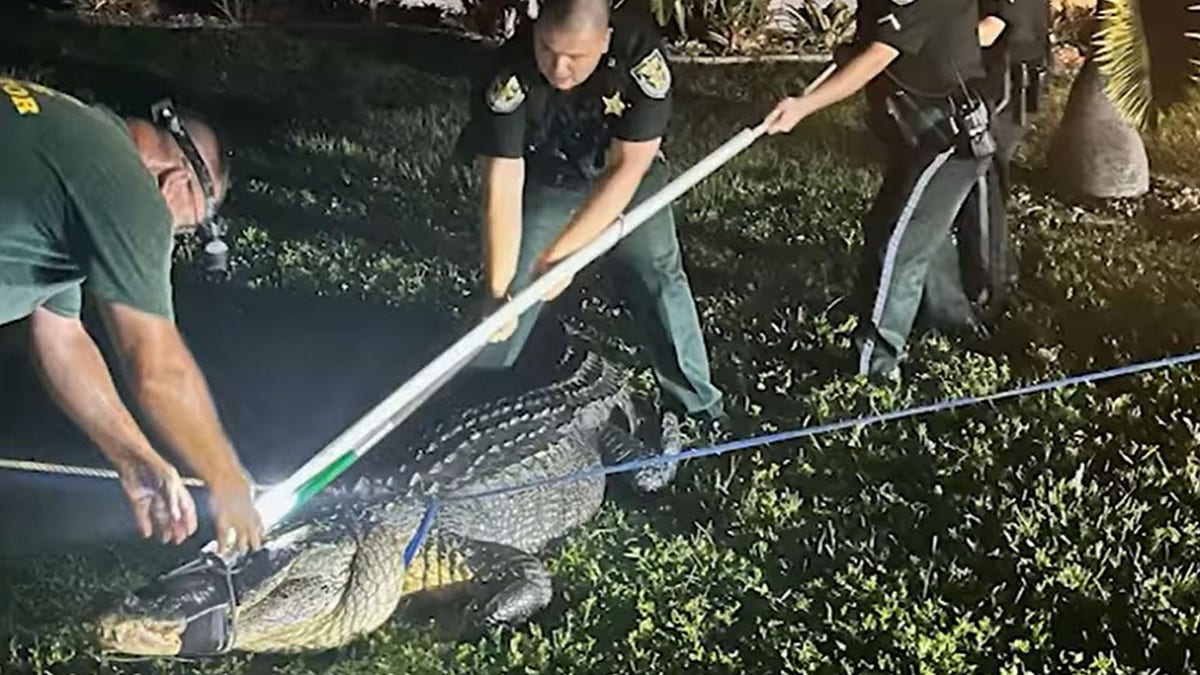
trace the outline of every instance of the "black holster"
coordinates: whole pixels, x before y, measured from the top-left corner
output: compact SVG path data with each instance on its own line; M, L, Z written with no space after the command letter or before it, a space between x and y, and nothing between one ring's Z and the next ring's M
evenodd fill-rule
M899 88L894 88L882 96L882 105L900 137L909 148L927 146L939 152L954 147L964 156L979 158L991 156L996 150L996 143L991 131L992 109L985 97L969 89L941 98L919 97Z

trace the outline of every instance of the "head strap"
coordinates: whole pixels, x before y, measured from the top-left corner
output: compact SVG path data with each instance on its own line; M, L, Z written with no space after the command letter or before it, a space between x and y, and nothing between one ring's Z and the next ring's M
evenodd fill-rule
M212 177L200 154L194 141L186 129L171 100L167 98L156 103L151 107L152 119L155 124L166 131L174 138L197 177L204 196L205 210L197 226L197 231L204 244L205 267L211 271L225 272L227 265L228 247L222 238L224 230L216 217L216 206L217 202Z

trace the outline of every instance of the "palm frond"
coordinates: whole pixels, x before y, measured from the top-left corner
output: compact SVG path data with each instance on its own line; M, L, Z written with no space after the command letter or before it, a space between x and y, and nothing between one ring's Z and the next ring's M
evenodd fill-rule
M1135 128L1156 128L1160 116L1187 100L1200 84L1200 4L1188 4L1190 0L1110 0L1102 5L1098 14L1098 29L1093 40L1097 62L1106 79L1107 93L1123 117Z

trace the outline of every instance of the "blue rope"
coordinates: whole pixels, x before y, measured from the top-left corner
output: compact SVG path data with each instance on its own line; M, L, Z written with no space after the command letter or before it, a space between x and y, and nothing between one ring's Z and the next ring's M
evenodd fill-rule
M406 548L403 559L404 568L408 567L416 553L425 542L427 538L441 503L436 497L430 499L422 520L417 529L413 537Z
M645 468L680 462L690 459L720 455L732 451L743 451L785 441L821 435L854 427L864 426L990 402L1168 367L1180 365L1200 360L1200 351L1095 372L1082 374L986 395L961 397L890 412L753 437L675 454L642 458L606 466L602 466L521 484L431 499L420 527L415 534L406 551L406 565L428 536L434 516L443 502L494 497L589 478L636 471Z

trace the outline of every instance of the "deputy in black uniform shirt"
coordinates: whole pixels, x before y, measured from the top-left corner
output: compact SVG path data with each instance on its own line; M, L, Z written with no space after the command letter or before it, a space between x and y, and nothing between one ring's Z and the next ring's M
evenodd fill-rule
M866 245L857 294L860 302L859 372L874 377L896 380L914 322L924 298L929 310L958 317L970 317L971 309L959 279L942 280L929 277L931 262L942 256L954 256L955 248L946 244L959 210L995 147L988 128L988 110L973 85L985 75L979 41L977 0L860 0L856 15L857 31L851 56L839 58L840 68L807 95L784 98L765 119L768 133L788 132L805 117L866 88L870 128L888 144L890 156L884 182L864 223Z
M670 174L660 149L672 108L672 73L664 55L660 35L646 10L622 5L610 10L609 0L550 0L540 5L538 18L501 47L471 103L471 118L458 150L481 158L486 291L498 302L517 293L554 264L588 244L626 210L664 187ZM724 417L722 394L711 382L707 355L692 294L683 270L672 212L666 207L620 241L613 249L634 317L646 334L648 348L664 398L665 415L686 414L707 427ZM487 368L508 368L516 361L541 310L538 303L479 355L475 365ZM564 288L556 288L546 300L553 300Z
M996 314L1006 295L1006 286L1016 277L1009 265L1009 231L1006 210L1011 188L1010 162L1026 131L1028 116L1037 112L1044 87L1044 76L1049 60L1049 0L978 0L981 19L979 31L987 73L985 90L994 107L993 129L997 150L984 175L979 178L960 214L957 228L962 246L964 265L962 274L965 290L982 317Z

